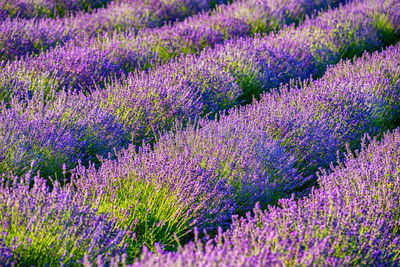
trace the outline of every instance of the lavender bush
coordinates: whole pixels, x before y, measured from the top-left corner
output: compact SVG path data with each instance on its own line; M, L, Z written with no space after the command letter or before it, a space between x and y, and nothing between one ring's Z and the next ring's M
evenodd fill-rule
M86 254L86 261L94 262L99 255L105 260L110 257L126 252L125 240L131 234L118 228L115 219L110 215L103 214L99 215L94 206L93 202L87 203L88 197L83 194L77 196L71 187L67 186L62 188L58 182L53 182L52 191L46 186L46 180L28 175L10 181L10 177L0 179L0 262L1 266L22 265L75 265L82 264Z
M393 128L399 116L398 86L398 58L399 45L379 54L365 55L353 65L348 62L342 62L336 67L329 67L327 76L319 80L283 86L278 90L262 95L261 100L237 110L233 110L230 115L222 116L219 121L234 125L238 121L245 119L254 121L259 128L264 130L275 139L280 140L289 152L296 156L297 161L296 166L305 176L313 175L319 167L328 168L331 161L335 162L338 158L336 152L344 149L347 142L353 150L357 146L358 142L366 131L372 135L381 133L389 128Z
M205 51L200 55L201 60L214 64L221 64L236 77L239 85L243 90L243 94L239 99L248 103L252 101L253 96L257 96L264 91L267 91L283 83L287 83L292 79L305 79L311 76L320 78L328 65L337 63L342 58L351 58L356 55L360 55L363 51L374 50L378 47L389 44L386 36L391 35L390 41L395 42L400 39L399 8L397 1L374 1L356 1L337 9L322 13L317 17L305 20L299 27L285 29L278 33L260 38L243 38L234 42L229 42L212 50Z
M320 189L314 189L308 197L296 201L292 199L282 199L279 207L271 207L266 211L261 211L257 205L253 214L243 218L235 218L230 230L224 233L220 232L214 240L203 242L196 237L195 241L181 248L179 252L162 254L160 249L156 255L146 251L142 259L131 266L195 266L214 265L237 266L294 265L383 265L398 266L400 259L399 240L400 196L400 156L399 152L400 142L400 130L398 129L392 133L385 134L382 141L373 140L369 146L364 145L369 139L365 138L361 151L354 156L352 152L348 151L344 162L333 168L331 175L324 172L319 176Z
M3 105L0 109L0 174L12 172L17 176L30 170L34 173L40 169L43 178L50 176L60 178L63 164L69 169L80 161L87 165L89 161L98 162L96 155L106 155L115 147L120 147L126 145L128 138L119 125L111 115L102 111L95 103L83 100L78 96L59 93L51 104L43 105L43 95L36 95L25 104L18 101L11 101L11 109Z
M139 153L133 157L121 155L120 159L125 168L113 161L103 160L101 168L97 171L92 165L88 168L80 166L76 169L73 181L79 195L89 192L93 199L98 199L99 211L112 212L116 217L121 228L135 232L135 238L129 240L128 260L138 256L143 243L154 249L154 242L160 242L165 249L175 249L177 241L185 239L193 226L200 223L205 230L218 222L225 221L232 211L232 203L229 187L217 179L219 175L199 166L202 157L188 161L186 155L179 155L171 162L169 154L152 153L148 148L145 153Z

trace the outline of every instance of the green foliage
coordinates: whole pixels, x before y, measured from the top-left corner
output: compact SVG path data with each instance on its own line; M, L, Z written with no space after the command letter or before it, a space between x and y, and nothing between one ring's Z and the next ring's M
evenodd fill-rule
M182 203L180 197L176 195L168 189L168 185L162 186L156 186L150 182L138 179L129 173L126 177L119 177L109 184L108 191L99 198L98 203L100 213L106 213L111 211L117 219L119 227L133 232L135 237L129 240L128 253L128 261L132 260L140 255L143 244L153 251L155 248L155 242L162 244L166 250L175 250L177 247L177 241L175 235L179 238L183 237L190 231L193 220L192 214L188 214L191 203Z

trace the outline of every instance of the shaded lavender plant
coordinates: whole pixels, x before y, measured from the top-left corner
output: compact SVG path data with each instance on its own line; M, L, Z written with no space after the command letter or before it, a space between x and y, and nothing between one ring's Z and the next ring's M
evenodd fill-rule
M117 227L115 219L109 214L98 214L93 202L88 203L88 196L84 194L77 195L70 186L61 187L57 181L53 182L52 190L46 186L46 180L38 176L32 177L28 174L18 177L2 176L0 180L0 252L0 264L5 266L18 265L76 265L82 262L86 254L86 262L95 262L98 256L102 257L104 262L113 256L124 253L126 249L125 242L130 233L122 230Z

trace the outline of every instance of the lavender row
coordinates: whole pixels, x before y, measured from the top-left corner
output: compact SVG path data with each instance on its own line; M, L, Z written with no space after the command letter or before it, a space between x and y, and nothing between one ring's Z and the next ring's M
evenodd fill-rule
M164 26L159 30L155 29L121 34L109 34L109 36L103 36L98 40L91 38L85 38L76 45L74 41L35 57L29 57L19 61L10 63L5 68L15 69L21 67L25 69L25 77L34 76L39 76L44 73L48 72L64 86L68 88L85 90L91 89L96 85L101 85L104 79L141 69L152 67L182 53L186 54L200 51L205 47L221 43L230 38L237 38L244 35L251 35L256 31L267 32L282 26L287 23L297 22L313 12L314 10L326 8L331 5L337 5L337 0L312 1L306 0L290 0L291 5L274 0L251 0L236 2L230 5L223 5L211 14L205 13L188 19L182 22ZM53 40L46 37L42 40ZM9 46L14 48L14 43ZM16 75L10 72L11 76ZM27 49L23 49L24 54Z
M316 177L317 168L325 168L339 160L347 145L353 150L359 147L359 141L365 133L376 135L395 125L400 119L399 86L400 44L379 54L366 55L352 64L348 61L331 68L325 78L300 86L283 86L280 91L264 95L261 100L251 105L233 110L227 115L222 114L218 120L203 120L198 122L199 128L194 127L161 136L152 149L146 147L137 153L133 146L118 153L116 160L103 160L101 167L97 170L93 166L86 168L79 166L74 172L78 192L91 192L96 198L100 198L105 210L117 210L141 199L135 186L140 181L158 188L166 188L170 198L175 197L176 206L153 207L146 212L157 215L147 228L155 232L162 231L159 243L169 249L174 247L169 244L174 242L172 235L178 228L179 233L190 230L195 225L201 230L225 225L233 214L243 214L259 202L264 206L276 202L279 198L300 190ZM169 222L162 214L172 214L187 207L190 217L184 219L187 224L168 230L156 226ZM131 223L135 217L122 217L123 224L129 229L136 226ZM158 246L151 243L156 240L143 235L146 245L154 250ZM125 201L119 206L114 193ZM151 199L159 199L155 192ZM336 72L342 74L337 76L331 74ZM147 222L138 220L139 224Z
M249 91L248 87L268 89L295 77L305 78L318 72L317 66L323 66L338 60L348 48L361 50L367 47L371 48L383 44L381 38L382 33L377 26L389 28L391 33L395 33L400 27L390 23L390 16L395 17L397 9L390 7L380 8L381 1L373 5L368 2L364 4L355 3L337 10L331 11L307 22L296 31L290 27L276 36L272 35L262 38L241 40L237 42L231 42L214 50L207 50L198 57L193 56L185 57L178 61L167 64L149 73L142 73L118 80L104 90L97 90L90 97L74 96L70 99L62 93L61 101L46 106L41 102L40 97L28 101L27 108L16 108L25 105L24 101L14 101L10 109L4 107L2 112L4 119L2 125L10 125L3 127L4 142L0 172L13 170L15 174L24 173L29 167L32 160L36 160L34 171L42 170L44 177L61 171L59 167L64 162L70 170L80 158L85 166L90 161L96 161L96 154L104 156L111 152L113 147L122 148L131 140L137 145L154 140L155 133L169 130L177 120L185 124L199 116L206 116L228 108L239 102L238 97ZM337 27L347 27L347 34L326 38L302 37L312 30L320 32L322 36L329 36L330 32L336 31ZM32 84L42 87L44 91L54 92L54 84L43 82L40 78ZM355 30L360 38L358 45L351 45ZM325 57L320 58L321 50L308 48L322 46L326 49L324 53ZM17 124L8 121L17 121L15 113L24 118ZM387 24L379 24L375 17L386 19ZM334 26L329 27L334 17L338 23ZM31 134L41 136L36 139L29 139ZM33 96L26 95L21 94L24 100ZM46 112L39 110L35 106L42 106ZM57 143L66 144L61 148L57 148ZM24 69L19 68L20 75L24 75ZM23 89L29 92L34 89L28 87ZM49 131L43 135L43 127ZM354 20L349 22L348 18L353 16ZM66 138L60 139L60 132ZM83 144L90 148L85 150ZM73 65L70 70L76 70ZM108 127L99 127L103 124Z
M81 11L90 12L94 9L104 7L108 3L112 1L108 0L62 0L64 1L56 0L0 0L0 21L6 20L8 18L13 18L17 17L24 18L36 18L47 17L51 18L60 17L67 15L74 12Z
M81 12L70 17L51 19L46 18L40 19L25 19L21 18L9 19L0 22L0 59L7 60L12 60L30 54L35 54L53 47L61 45L74 46L78 43L95 38L109 32L123 32L128 30L134 35L140 28L152 28L159 27L170 21L181 20L198 12L212 8L209 0L197 0L193 1L185 0L164 1L156 0L141 1L137 0L111 2L106 8L100 8L91 13L85 13ZM226 1L219 0L218 3Z
M345 161L333 169L331 174L323 173L319 178L320 189L314 189L308 197L297 201L293 199L283 199L279 201L280 207L270 207L264 212L257 205L253 214L243 218L235 218L230 230L223 233L220 231L214 240L202 241L196 237L195 241L185 246L177 253L165 253L161 249L155 254L146 251L140 260L131 266L218 266L315 265L343 266L356 265L397 266L400 262L400 170L400 128L391 133L385 134L382 141L373 140L369 146L363 145L362 150L354 156L352 152L348 151Z

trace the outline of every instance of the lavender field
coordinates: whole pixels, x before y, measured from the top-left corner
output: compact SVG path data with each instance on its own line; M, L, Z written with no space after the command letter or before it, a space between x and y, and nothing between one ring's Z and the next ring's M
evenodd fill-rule
M400 266L400 0L0 0L0 266L363 266Z

